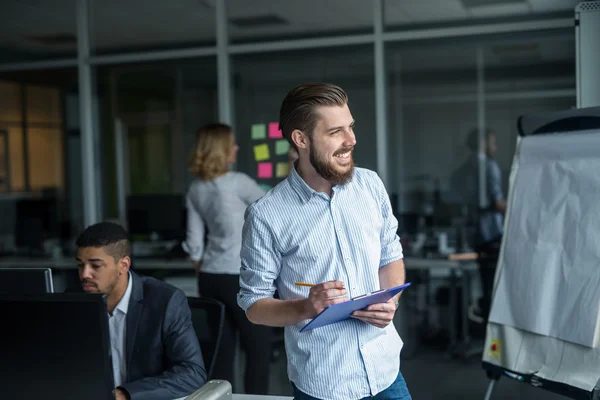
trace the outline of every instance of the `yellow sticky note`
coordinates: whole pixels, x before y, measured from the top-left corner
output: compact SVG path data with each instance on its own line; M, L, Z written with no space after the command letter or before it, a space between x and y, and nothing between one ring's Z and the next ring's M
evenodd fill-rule
M488 350L488 357L493 358L500 359L502 346L501 345L501 341L497 339L492 339L491 342L490 346Z
M278 178L287 177L289 174L290 167L288 163L286 162L281 162L276 164L276 177Z
M269 148L267 144L260 144L262 145L258 145L254 146L254 152L255 160L257 161L261 161L268 160L270 157Z

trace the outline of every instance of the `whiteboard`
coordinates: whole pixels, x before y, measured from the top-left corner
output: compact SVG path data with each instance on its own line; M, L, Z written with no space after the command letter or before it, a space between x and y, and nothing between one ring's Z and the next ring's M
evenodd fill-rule
M510 179L509 209L506 218L504 236L496 273L494 296L487 331L483 361L511 370L591 391L595 386L600 375L600 349L598 344L600 297L600 130L547 135L529 136L520 139L514 159Z
M598 347L600 317L600 132L584 131L576 133L531 136L523 138L520 144L518 171L514 179L510 214L507 219L505 234L507 238L499 263L501 269L489 321L591 347Z

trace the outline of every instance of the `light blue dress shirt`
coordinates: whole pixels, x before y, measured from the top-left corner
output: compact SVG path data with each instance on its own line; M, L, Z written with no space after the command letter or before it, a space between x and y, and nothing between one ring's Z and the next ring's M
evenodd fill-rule
M397 233L397 221L393 215L388 195L382 182L375 172L356 167L352 180L344 185L334 186L331 199L327 194L316 192L307 185L293 168L289 177L248 208L244 224L241 257L242 263L238 303L245 311L257 300L273 297L276 288L282 300L307 298L308 288L293 285L298 281L318 283L337 279L343 281L351 298L380 289L378 268L404 257ZM377 394L392 384L399 373L400 353L403 343L392 323L382 330L359 320L351 319L302 333L298 332L309 320L284 328L289 378L304 393L326 400L351 400Z

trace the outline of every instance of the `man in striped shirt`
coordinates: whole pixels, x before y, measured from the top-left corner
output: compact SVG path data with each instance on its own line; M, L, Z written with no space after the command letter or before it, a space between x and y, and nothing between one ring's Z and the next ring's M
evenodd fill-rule
M379 400L411 398L400 370L400 352L403 344L392 322L398 303L398 296L385 303L375 304L353 314L353 318L301 333L300 329L326 307L366 293L403 284L405 279L402 248L396 233L397 221L392 213L388 195L382 182L375 172L355 167L352 154L356 141L353 129L354 121L349 109L347 95L341 88L327 83L307 83L294 88L283 101L280 112L280 129L300 155L288 177L247 209L242 240L239 303L252 323L284 327L289 376L297 399L349 400L372 398ZM299 281L315 283L310 289L294 284ZM272 298L276 289L279 299Z

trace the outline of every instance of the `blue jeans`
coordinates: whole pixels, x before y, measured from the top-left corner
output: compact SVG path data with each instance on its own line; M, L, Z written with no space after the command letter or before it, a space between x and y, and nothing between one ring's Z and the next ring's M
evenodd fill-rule
M407 387L406 383L400 371L395 381L386 389L379 393L375 396L366 397L360 400L410 400L412 399ZM319 400L319 399L308 395L304 393L297 389L295 385L292 383L294 394L294 400Z

